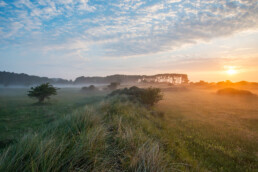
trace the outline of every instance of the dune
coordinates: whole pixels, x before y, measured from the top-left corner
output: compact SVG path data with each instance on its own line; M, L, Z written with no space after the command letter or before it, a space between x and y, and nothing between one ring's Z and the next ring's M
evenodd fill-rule
M246 90L242 90L233 88L222 88L224 89L219 89L217 92L218 95L222 95L237 96L255 96L255 94L254 94L250 91Z

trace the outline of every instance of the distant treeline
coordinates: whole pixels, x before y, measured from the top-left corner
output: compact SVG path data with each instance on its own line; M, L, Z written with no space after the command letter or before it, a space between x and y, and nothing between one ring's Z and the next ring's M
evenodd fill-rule
M102 84L114 82L123 83L137 82L139 78L143 77L139 75L109 75L111 76L101 77L86 77L82 76L75 79L74 84L80 84L91 83Z
M236 82L232 82L228 80L226 81L216 82L218 83L212 82L207 82L200 80L202 81L196 82L190 82L189 85L198 87L209 88L219 88L232 87L253 88L257 89L258 87L258 83L256 82L250 82L244 81Z
M7 86L16 85L27 86L45 83L48 82L48 83L57 85L58 84L74 85L93 84L108 84L113 82L122 83L134 83L140 81L138 80L147 79L153 79L162 77L165 78L171 77L176 77L181 76L184 81L188 82L188 78L186 74L160 74L151 76L143 75L112 75L104 77L86 77L82 76L77 78L73 81L59 78L55 79L46 77L41 77L24 74L24 73L20 74L9 72L7 72L3 71L5 72L0 72L0 85Z
M51 84L72 84L73 82L71 81L59 78L56 79L52 78L42 77L29 75L22 73L20 74L8 72L3 71L5 72L0 72L0 85L7 86L16 85L27 86L34 85L38 84L47 83L47 82Z

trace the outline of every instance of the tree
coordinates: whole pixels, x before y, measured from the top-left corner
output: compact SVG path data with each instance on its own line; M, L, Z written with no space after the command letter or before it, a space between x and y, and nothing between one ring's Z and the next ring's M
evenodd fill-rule
M48 83L43 83L45 84L42 84L36 87L31 87L31 89L32 90L28 91L28 95L29 97L33 97L37 98L39 103L45 102L44 101L45 99L49 99L51 95L56 95L57 93L57 88L54 87Z
M117 89L117 87L121 84L117 82L111 82L109 86L108 84L108 88L109 90L113 90Z
M82 87L81 90L87 92L92 92L97 90L97 88L93 85L91 85L87 87Z

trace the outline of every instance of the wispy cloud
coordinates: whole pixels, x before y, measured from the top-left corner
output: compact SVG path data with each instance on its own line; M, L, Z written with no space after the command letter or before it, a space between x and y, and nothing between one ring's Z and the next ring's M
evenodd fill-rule
M128 0L101 1L91 0L18 0L12 1L0 0L0 42L1 50L11 48L15 45L29 52L37 50L39 54L71 58L86 59L94 61L100 59L116 59L143 58L162 53L171 53L186 45L192 45L234 35L243 31L258 29L258 2L253 0L162 0L158 1ZM227 50L222 50L220 55L224 56ZM185 59L181 56L176 56L175 59Z
M75 0L54 1L50 0L37 2L28 0L21 0L13 3L15 7L10 9L10 14L5 16L10 20L2 24L6 24L5 28L2 32L2 37L7 38L12 36L21 37L28 34L25 30L29 32L33 30L37 30L48 36L54 36L62 35L62 28L68 28L69 33L63 30L73 38L77 36L85 42L89 42L94 45L94 41L98 45L106 56L117 56L115 57L145 54L175 49L185 44L194 43L201 41L207 41L215 38L230 35L248 29L257 28L258 24L258 6L256 1L240 0L230 1L226 0L218 1L213 0L205 1L198 0L194 1L167 0L148 3L138 0L134 0L107 2L101 5L87 0L73 1ZM90 14L75 13L82 10ZM1 1L4 6L8 5L3 1ZM79 31L79 35L74 33ZM63 39L58 37L55 39Z

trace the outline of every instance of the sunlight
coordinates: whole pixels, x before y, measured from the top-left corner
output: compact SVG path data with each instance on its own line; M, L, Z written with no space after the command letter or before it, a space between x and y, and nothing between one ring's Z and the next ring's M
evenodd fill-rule
M226 71L228 75L233 75L237 73L237 71L232 67L228 67L230 68Z

